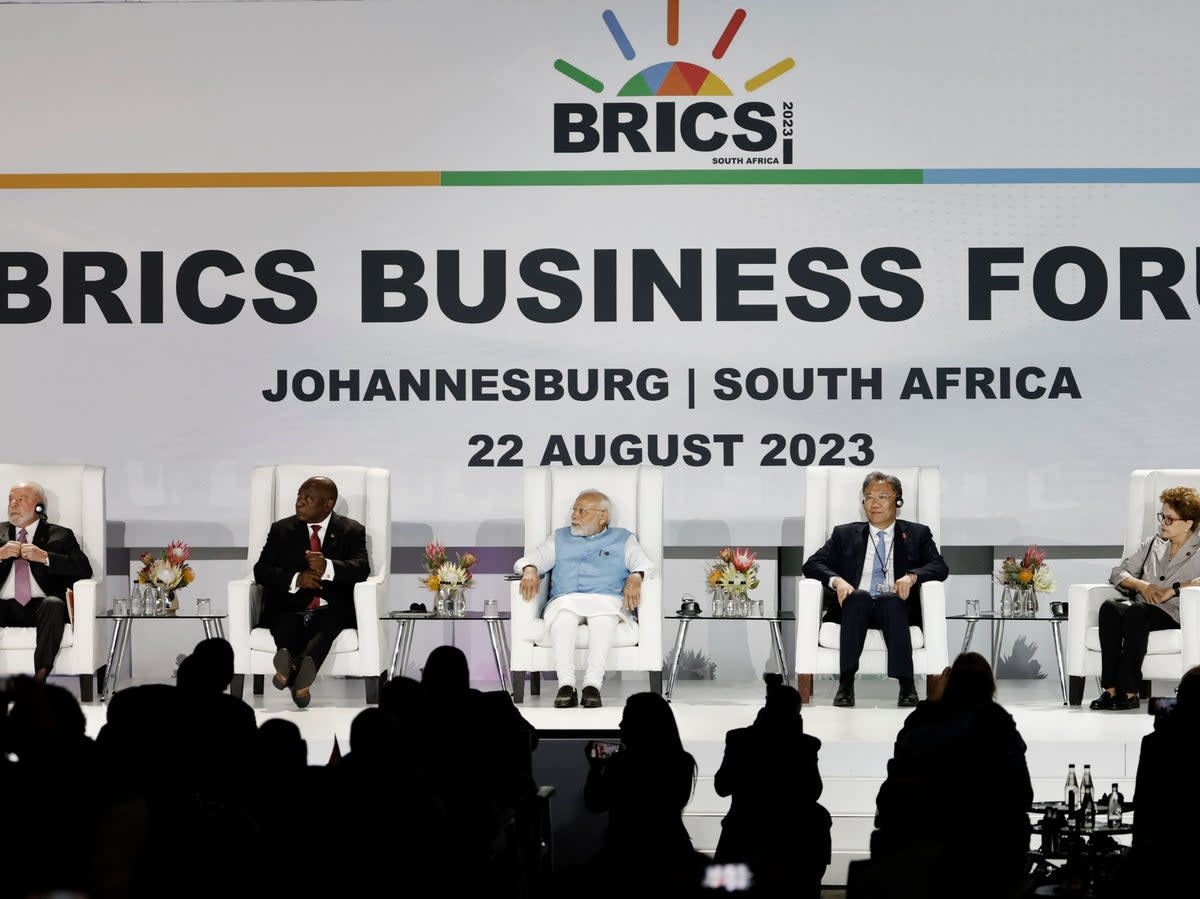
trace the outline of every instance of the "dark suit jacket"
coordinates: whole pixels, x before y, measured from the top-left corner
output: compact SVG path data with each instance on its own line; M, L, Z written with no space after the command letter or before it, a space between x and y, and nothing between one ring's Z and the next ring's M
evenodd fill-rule
M49 565L30 563L30 572L44 595L65 599L67 590L78 580L91 578L93 572L89 561L70 528L42 521L33 535L32 544L48 552ZM0 587L5 582L10 573L14 560L6 559L0 563ZM4 542L16 540L17 528L7 522Z
M289 594L289 587L294 575L307 569L305 552L309 550L310 527L294 515L273 523L254 569L255 581L264 587L264 601L261 625L269 627L273 617L304 610L316 592L305 588ZM347 627L354 627L356 623L353 601L353 586L370 576L365 529L358 521L332 513L323 542L322 551L327 560L332 561L334 577L332 581L323 581L319 595L324 598Z
M810 555L803 566L803 575L818 580L825 586L824 598L825 620L839 622L841 609L834 591L828 588L828 582L834 575L842 578L858 589L869 541L869 523L855 522L836 526L826 544ZM925 581L944 581L950 572L938 550L929 528L921 524L898 519L895 523L895 536L892 554L893 569L896 580L912 572L919 578L907 601L910 623L921 626L920 584Z

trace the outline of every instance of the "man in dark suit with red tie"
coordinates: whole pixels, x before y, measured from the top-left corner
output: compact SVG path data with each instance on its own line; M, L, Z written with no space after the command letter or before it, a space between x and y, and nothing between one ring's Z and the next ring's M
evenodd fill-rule
M66 596L75 581L92 577L92 568L71 529L47 522L45 514L45 493L41 486L32 482L19 482L11 488L8 501L8 522L5 532L6 542L0 545L0 626L36 627L36 644L34 654L35 678L43 683L52 669L68 619Z
M357 627L353 595L354 585L370 576L364 525L332 512L339 493L333 481L324 477L312 477L299 486L295 506L296 514L273 524L254 570L255 581L264 587L261 625L270 629L276 644L274 687L290 690L297 707L304 708L311 702L310 687L341 629Z
M927 526L898 519L897 512L903 503L902 484L897 477L874 471L863 481L862 494L867 521L836 525L827 543L805 560L803 575L824 583L824 621L840 622L840 684L833 703L835 707L854 707L854 679L869 627L880 628L888 652L888 676L899 679L898 707L916 707L918 699L914 681L910 626L921 626L920 582L945 580L950 572Z

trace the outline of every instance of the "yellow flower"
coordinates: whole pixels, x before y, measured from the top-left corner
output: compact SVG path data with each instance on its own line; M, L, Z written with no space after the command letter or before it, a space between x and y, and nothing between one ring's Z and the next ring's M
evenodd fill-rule
M182 579L184 584L191 584L194 580L195 575L193 570L189 567L183 568Z
M1018 581L1022 584L1028 584L1032 582L1035 575L1033 570L1029 568L1021 568L1018 574Z
M722 573L722 569L714 569L708 574L707 582L709 586L714 587L718 584L721 579Z
M440 586L440 581L436 574L433 574L425 579L425 586L431 591L436 592Z

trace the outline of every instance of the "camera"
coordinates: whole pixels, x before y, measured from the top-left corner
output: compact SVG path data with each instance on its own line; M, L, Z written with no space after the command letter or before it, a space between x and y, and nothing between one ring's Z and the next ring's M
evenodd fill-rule
M1155 715L1164 713L1168 713L1175 708L1177 701L1177 697L1150 697L1147 703L1147 709L1150 714Z

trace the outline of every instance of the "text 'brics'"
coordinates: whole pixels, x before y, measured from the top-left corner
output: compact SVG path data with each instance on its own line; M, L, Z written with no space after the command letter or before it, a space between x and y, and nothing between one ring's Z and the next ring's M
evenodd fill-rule
M818 324L857 315L880 323L912 320L925 305L921 258L915 250L898 246L876 247L856 257L830 247L810 246L786 252L770 247L594 250L578 253L562 248L415 251L410 249L365 250L360 253L359 315L362 323L405 324L436 316L460 324L484 324L505 315L547 325L581 318L592 321L771 322L789 319ZM0 324L32 324L59 317L63 323L162 324L170 297L184 317L199 324L222 325L246 315L280 326L307 321L318 309L312 256L297 249L273 249L244 262L236 252L206 249L169 261L164 251L143 251L129 258L111 251L65 251L57 260L33 251L0 251ZM1185 254L1171 247L1112 247L1107 258L1083 246L1058 246L1029 259L1022 247L968 247L964 310L969 321L1020 319L1030 304L1051 320L1070 322L1089 320L1107 307L1121 320L1188 320L1200 292L1200 247ZM345 289L338 287L332 304L340 311L345 305ZM937 283L946 283L947 273L937 272Z

